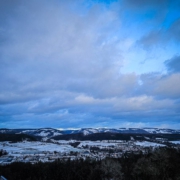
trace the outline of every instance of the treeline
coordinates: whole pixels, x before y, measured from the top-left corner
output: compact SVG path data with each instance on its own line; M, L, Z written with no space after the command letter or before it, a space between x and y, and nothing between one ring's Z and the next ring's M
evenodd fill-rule
M0 134L0 142L3 141L18 142L23 140L36 141L36 138L32 136L25 134L6 134L2 133L4 134Z
M4 166L0 166L0 175L4 176L9 180L72 180L180 180L180 150L172 148L160 148L153 151L147 151L146 154L133 154L125 153L121 158L117 159L110 159L110 158L99 161L93 161L90 159L83 160L83 159L71 161L69 160L60 160L50 163L42 163L40 162L35 164L25 163L15 163L8 165Z
M111 133L107 132L109 133L97 133L86 135L85 135L81 133L73 134L69 134L59 135L51 138L51 139L60 140L77 140L81 141L88 140L94 141L99 140L124 140L129 141L133 136L133 139L138 140L146 140L147 142L147 137L153 140L153 139L155 140L157 138L161 138L169 140L169 141L178 140L180 139L180 134L138 134L120 133Z
M5 150L1 149L0 152L0 157L4 155L7 155L8 154Z

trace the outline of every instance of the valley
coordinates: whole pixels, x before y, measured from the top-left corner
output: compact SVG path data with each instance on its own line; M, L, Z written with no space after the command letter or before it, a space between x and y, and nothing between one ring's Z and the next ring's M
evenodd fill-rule
M156 149L160 147L173 147L178 149L180 146L180 136L179 131L163 129L159 130L159 129L152 130L148 129L149 131L142 129L127 129L122 131L122 129L91 129L71 130L65 131L54 129L41 129L0 129L0 150L5 153L0 158L0 164L5 165L10 164L14 162L28 162L33 164L39 162L51 162L62 159L65 160L72 160L85 159L89 158L95 160L101 160L107 158L119 158L125 155L133 153L136 154L145 154Z

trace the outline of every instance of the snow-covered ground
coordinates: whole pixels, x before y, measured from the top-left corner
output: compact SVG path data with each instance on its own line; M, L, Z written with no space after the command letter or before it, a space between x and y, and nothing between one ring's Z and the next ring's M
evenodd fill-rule
M28 151L28 152L32 151L32 152L36 151L43 152L41 151L55 152L53 151L62 152L78 151L80 150L69 145L60 145L52 143L36 142L27 142L11 143L7 143L1 142L0 145L0 149L6 150L9 154L16 153L24 153Z
M44 151L53 152L55 151L60 152L67 152L67 153L71 151L82 151L78 148L82 148L82 147L87 145L90 147L96 147L103 148L107 147L120 145L123 141L106 141L108 140L100 141L80 141L80 143L77 148L74 148L70 145L69 144L70 142L74 142L74 140L72 141L59 140L54 143L38 142L27 142L29 141L14 143L4 142L0 142L0 149L6 150L9 154L15 153L24 153L32 151L33 152L38 152L40 153ZM165 145L158 143L151 142L145 141L134 141L134 145L137 145L147 147L152 147L165 146ZM180 144L180 141L174 141L171 143ZM58 142L59 144L56 143Z
M180 144L180 140L178 141L170 141L171 143L176 144Z
M114 140L93 141L79 141L80 143L77 148L72 147L70 144L76 140L67 141L65 140L54 141L54 143L40 142L29 142L27 141L15 143L4 142L0 142L0 149L7 151L9 155L15 156L19 156L25 154L32 154L30 155L36 154L40 154L48 152L50 153L57 152L65 153L76 152L83 152L84 148L82 147L99 147L100 149L113 147L116 148L123 148L123 150L131 150L133 151L137 149L134 146L149 147L159 147L166 146L163 144L146 141L132 141L128 142L119 140L118 141ZM180 144L180 141L174 141L171 143Z
M90 146L105 147L111 146L115 146L118 144L116 143L104 142L100 141L102 142L98 141L83 141L77 146L79 147L86 146L86 145Z
M158 147L162 146L160 147L164 146L165 146L165 145L157 143L145 141L139 142L141 141L135 142L136 145L138 145L146 147L157 147L160 146Z

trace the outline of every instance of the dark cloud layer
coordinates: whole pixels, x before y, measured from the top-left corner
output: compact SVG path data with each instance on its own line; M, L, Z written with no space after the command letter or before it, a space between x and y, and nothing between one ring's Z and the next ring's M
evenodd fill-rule
M174 22L170 28L170 33L173 38L178 41L180 41L180 16L179 19Z
M141 0L125 0L125 3L130 6L138 8L147 7L145 8L157 7L161 7L166 6L171 2L168 0L158 0L160 1L152 0L145 0L147 1Z
M180 71L180 56L174 56L174 57L166 61L165 60L165 64L167 67L168 71L172 72L173 73L179 73Z
M180 15L179 13L180 9L180 5L179 7L180 2L179 0L175 1L164 0L160 1L141 1L141 0L137 2L133 1L129 3L134 4L135 7L139 7L141 9L145 10L145 14L143 11L140 16L148 16L148 11L151 15L149 18L149 23L147 23L148 21L145 22L148 27L149 25L149 31L142 35L138 41L137 39L137 43L143 47L144 49L148 50L152 48L162 47L166 48L168 47L170 42L177 43L179 44L179 38L180 30L179 32L180 24Z

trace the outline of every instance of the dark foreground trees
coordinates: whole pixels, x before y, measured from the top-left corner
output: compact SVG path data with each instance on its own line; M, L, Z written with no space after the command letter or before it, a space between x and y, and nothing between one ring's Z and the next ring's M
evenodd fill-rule
M13 163L9 165L5 166L0 166L0 175L4 176L9 180L180 180L180 152L178 149L168 148L162 148L154 150L153 152L150 151L145 154L138 154L138 155L131 153L132 154L127 153L118 159L112 159L108 158L101 161L92 161L91 159L83 160L84 159L72 161L68 160L68 161L61 160L50 163L38 163L33 165L29 163Z

